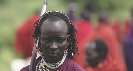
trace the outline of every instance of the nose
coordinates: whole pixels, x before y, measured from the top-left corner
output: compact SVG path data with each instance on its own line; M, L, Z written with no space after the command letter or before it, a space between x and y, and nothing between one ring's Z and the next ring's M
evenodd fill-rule
M55 42L53 42L50 47L50 48L54 49L58 48L57 43Z

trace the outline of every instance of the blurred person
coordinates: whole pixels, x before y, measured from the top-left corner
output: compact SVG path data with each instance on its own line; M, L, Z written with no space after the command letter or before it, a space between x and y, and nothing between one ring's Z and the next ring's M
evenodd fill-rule
M130 29L130 34L127 38L125 42L125 50L126 62L128 71L133 71L133 23L132 21L131 31Z
M124 28L125 40L130 34L131 22L133 21L132 17L131 20L125 20L124 24L125 22Z
M99 13L98 18L98 24L96 28L95 29L94 33L91 33L91 37L89 34L88 37L81 43L83 43L82 46L83 44L85 48L86 41L87 42L89 42L95 39L99 38L104 41L107 45L108 47L108 51L106 59L107 63L103 64L102 63L102 68L106 69L104 70L106 71L110 71L110 69L115 69L115 71L126 71L126 68L123 56L122 57L122 52L119 50L121 50L119 45L118 42L117 38L113 30L109 24L108 23L109 16L107 12L105 11L103 11ZM100 68L96 68L97 71L99 69L100 71ZM93 68L94 70L96 69L94 68ZM79 47L81 47L80 45Z
M93 32L93 28L90 21L90 12L86 9L82 11L81 15L81 19L77 24L76 22L75 26L78 32L77 33L77 39L78 43L77 44L79 47L79 55L76 55L74 61L78 63L81 67L85 67L84 66L85 61L83 61L85 58L84 49L81 44L84 43L81 41L86 40L84 39L88 37L88 35L89 35ZM82 57L81 58L81 56L82 56Z
M118 40L122 46L125 35L124 30L124 23L125 25L124 20L120 15L117 20L116 18L115 22L114 20L113 23L112 27L114 31L117 36Z
M107 64L108 62L107 63L106 58L108 51L108 47L104 41L100 39L96 39L87 44L85 48L86 50L85 49L86 57L86 71L108 71L106 70L104 69L106 68L102 67L102 64ZM107 69L110 71L115 71L117 70L111 69Z
M133 71L133 7L131 11L131 16L132 16L130 24L131 26L129 35L125 41L125 50L126 62L128 71Z
M121 50L123 54L124 58L125 58L124 45L123 46L124 42L124 41L126 37L125 29L125 25L124 18L123 20L121 16L119 16L117 20L113 22L113 23L112 27L117 37L119 44L121 48Z
M30 66L27 66L21 69L20 71L30 71L29 68L33 69L31 70L34 71L85 71L85 70L81 68L78 64L72 61L72 58L73 60L75 54L77 53L78 49L76 42L76 30L69 18L62 12L58 11L47 11L49 12L45 12L38 20L35 24L36 24L34 33L33 34L33 38L37 39L35 43L39 45L33 49L33 57L35 56L37 51L39 52L41 56L36 59L35 62L31 63Z
M21 55L22 57L22 59L16 59L12 60L11 65L10 64L11 71L18 71L23 67L29 64L30 64L30 62L32 54L33 47L34 43L34 39L32 37L33 31L34 29L33 28L34 24L38 19L40 16L40 12L38 8L27 20L22 23L22 25L17 28L16 32L16 36L14 45L15 47L14 48L17 54Z
M76 19L75 13L77 9L77 4L75 3L69 3L68 6L68 10L67 15L73 23L74 21L75 23Z
M15 48L14 48L16 52L17 53L21 55L22 55L23 58L26 58L31 57L32 53L32 52L34 41L33 37L32 39L33 29L34 23L36 22L40 15L40 11L38 10L36 10L27 20L23 22L21 26L18 27L16 31L16 36L14 46L15 44Z

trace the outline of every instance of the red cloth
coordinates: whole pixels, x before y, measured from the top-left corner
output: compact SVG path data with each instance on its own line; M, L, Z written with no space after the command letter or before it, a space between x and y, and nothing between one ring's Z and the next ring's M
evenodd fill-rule
M120 48L118 42L118 41L114 32L110 26L104 23L102 23L100 22L98 26L95 30L95 31L91 36L91 37L86 38L86 40L84 42L93 40L97 38L100 38L105 41L105 42L108 46L108 53L106 59L101 63L99 63L103 66L99 67L99 65L93 68L92 67L88 67L87 66L86 71L127 71L126 68L124 60L122 56L122 51L121 53ZM86 43L82 44L82 45L86 45L84 44Z
M17 30L16 32L15 47L15 51L20 54L25 58L31 56L32 54L32 50L34 42L34 39L32 38L33 30L34 23L38 20L39 16L38 14L34 14L29 18L27 19L29 20L27 20L23 23L22 24Z
M79 46L81 45L83 40L85 40L85 38L87 38L89 33L90 35L93 31L93 28L90 23L90 22L86 20L82 20L76 24L75 25L76 28L78 32L76 36L77 36L78 45L77 43L78 47L79 56L78 54L75 55L74 60L76 62L82 67L84 67L84 61L83 61L85 57L84 53L84 49L83 46Z
M123 43L123 39L124 39L126 34L124 33L123 24L119 25L119 23L117 21L113 23L115 24L112 25L113 30L115 33L117 37L118 41L122 47Z
M123 41L122 41L125 37L129 36L130 29L130 25L131 26L129 21L125 20L127 21L123 22L123 24L119 25L119 23L117 21L113 23L115 24L112 25L112 27L115 32L117 36L119 41L123 44Z
M125 23L125 31L124 31L126 35L126 37L129 36L130 30L131 26L130 28L131 24L131 21L126 20Z

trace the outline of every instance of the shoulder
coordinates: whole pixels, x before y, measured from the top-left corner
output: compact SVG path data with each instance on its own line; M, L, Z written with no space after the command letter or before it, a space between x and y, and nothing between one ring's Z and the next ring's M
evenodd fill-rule
M38 62L39 61L40 61L42 57L41 56L37 58L34 65L33 64L34 67L34 71L35 69L35 67ZM20 71L29 71L29 65L27 66L22 68Z
M84 69L79 66L75 61L74 63L74 71L86 71Z
M84 69L80 67L77 63L72 61L72 59L67 58L65 63L66 63L69 69L71 69L71 71L86 71Z

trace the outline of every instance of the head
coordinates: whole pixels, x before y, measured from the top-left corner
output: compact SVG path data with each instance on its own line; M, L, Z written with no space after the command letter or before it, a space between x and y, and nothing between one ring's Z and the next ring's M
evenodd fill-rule
M109 17L109 15L107 11L101 11L100 13L99 11L98 17L98 21L101 22L108 23Z
M75 3L69 3L68 6L68 10L71 12L73 12L77 10L77 4Z
M81 18L86 20L90 21L90 11L86 9L82 11L81 14Z
M67 57L72 59L74 54L78 51L78 46L77 48L76 41L77 41L76 38L75 33L76 35L76 30L72 24L70 20L63 12L51 11L49 12L45 12L35 24L35 30L33 36L36 40L36 41L39 40L38 45L38 49L44 58L46 62L53 63L57 62L61 60L63 56L65 51L67 51L68 52Z
M99 39L98 39L96 40L95 40L91 42L86 45L86 52L85 50L86 54L86 60L87 66L90 66L95 67L96 66L103 61L106 57L108 50L108 49L107 45L104 43L105 42Z

